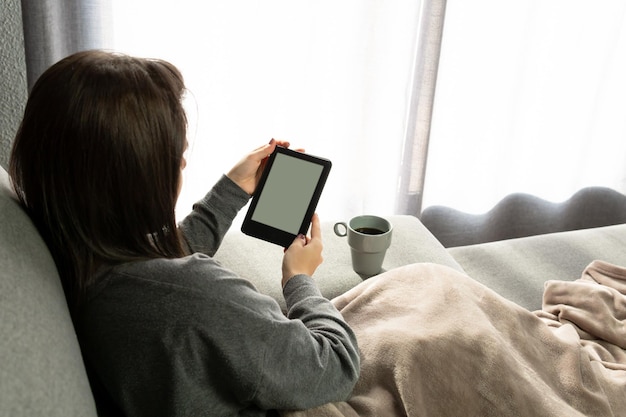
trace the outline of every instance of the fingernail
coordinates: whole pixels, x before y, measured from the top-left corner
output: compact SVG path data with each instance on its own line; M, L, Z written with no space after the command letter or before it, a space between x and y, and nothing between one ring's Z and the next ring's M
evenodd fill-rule
M301 234L300 235L299 233L298 238L303 239L305 239L305 235Z

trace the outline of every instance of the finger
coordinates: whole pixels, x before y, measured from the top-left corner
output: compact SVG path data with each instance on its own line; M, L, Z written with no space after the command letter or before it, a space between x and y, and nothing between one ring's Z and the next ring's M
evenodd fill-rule
M316 212L315 214L314 212L312 219L311 226L311 239L317 238L321 238L321 230L319 217Z
M251 155L255 161L261 161L266 158L270 156L274 151L278 143L273 139L267 144L263 145L252 152Z
M290 247L294 246L297 247L302 247L306 245L307 241L305 236L301 234L299 234L299 236L298 234L292 243L291 243Z
M282 147L289 148L290 144L290 142L288 141L279 140L275 139L272 139L274 142L275 140L277 145Z
M270 142L262 145L253 150L253 153L258 151L262 149L264 149L276 142L276 140L275 139L271 139Z

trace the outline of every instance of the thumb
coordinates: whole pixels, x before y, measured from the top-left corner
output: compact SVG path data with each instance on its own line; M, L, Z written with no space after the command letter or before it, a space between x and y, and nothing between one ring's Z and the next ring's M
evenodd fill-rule
M305 246L307 241L306 238L307 237L303 234L298 234L292 243L292 245Z
M253 154L256 160L262 160L268 157L272 153L273 153L277 145L277 143L275 139L271 139L269 143L261 146L254 151L253 150Z
M284 252L285 252L292 247L304 247L306 244L306 236L302 234L300 234L296 236L296 237L292 242L289 247L284 248Z

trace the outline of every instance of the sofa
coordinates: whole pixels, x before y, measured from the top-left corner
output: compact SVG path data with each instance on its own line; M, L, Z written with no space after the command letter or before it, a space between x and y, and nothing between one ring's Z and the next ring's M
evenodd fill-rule
M54 263L37 231L14 197L6 172L0 168L0 312L0 416L96 417L94 403L80 351ZM626 224L564 232L449 248L445 248L415 216L392 215L387 217L394 226L392 243L383 265L385 270L412 263L427 262L442 264L466 273L506 297L531 310L540 308L543 284L546 279L574 280L588 263L596 258L626 266ZM282 304L280 278L281 248L246 236L237 230L230 230L216 256L220 262L254 283L260 291L274 297ZM332 230L334 221L327 221L322 224L325 261L318 270L315 277L322 291L330 299L362 282L362 278L351 270L349 250L345 239L335 235Z

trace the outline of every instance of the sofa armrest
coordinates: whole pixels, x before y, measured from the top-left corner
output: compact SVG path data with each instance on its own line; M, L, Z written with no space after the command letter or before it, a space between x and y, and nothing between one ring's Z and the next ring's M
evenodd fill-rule
M222 265L232 270L242 277L251 281L260 292L272 296L284 307L281 285L281 268L283 252L282 248L245 235L237 230L231 230L226 236L215 257ZM446 265L461 271L462 269L443 247L415 216L404 215L387 216L394 228L391 247L388 249L383 266L384 271L412 263L429 262ZM330 299L342 294L362 281L361 277L352 270L350 252L346 238L337 237L333 231L334 222L323 222L321 226L324 245L324 263L319 267L314 276L324 296Z
M96 417L96 410L80 350L55 264L45 244L28 216L16 200L6 172L0 166L0 281L0 389L0 416L75 416Z
M541 309L544 284L547 280L571 281L580 278L585 267L594 260L600 260L619 265L626 265L626 224L547 234L447 249L469 276L494 290L505 297L530 310Z

